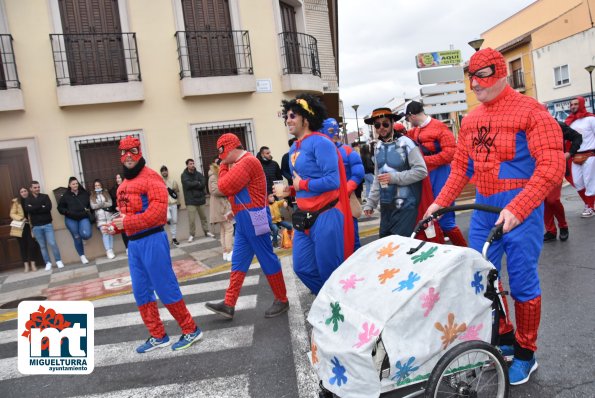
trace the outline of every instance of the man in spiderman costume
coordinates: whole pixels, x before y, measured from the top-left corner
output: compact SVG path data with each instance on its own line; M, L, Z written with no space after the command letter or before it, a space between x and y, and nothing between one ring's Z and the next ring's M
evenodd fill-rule
M326 110L318 98L308 94L300 94L295 99L282 101L282 112L290 134L297 138L289 151L290 167L293 178L293 186L280 193L277 186L275 192L276 196L295 196L298 208L293 214L292 220L295 229L293 245L293 268L300 280L316 295L323 285L337 267L354 252L354 227L344 167L337 148L326 136L318 132L326 116Z
M351 209L353 214L354 230L354 250L358 250L360 246L359 235L358 220L357 216L361 215L361 206L355 196L354 192L364 179L364 168L360 154L350 146L343 144L340 140L339 134L340 130L338 122L333 118L328 118L323 121L321 132L330 138L335 144L339 151L345 169L347 184L347 192L350 198ZM355 214L354 210L359 210L359 214Z
M420 102L412 101L407 105L406 114L407 120L415 127L407 132L407 136L417 143L421 151L428 170L434 198L437 197L449 176L451 168L450 165L454 156L455 148L455 139L453 134L444 123L425 114L423 106ZM454 245L466 247L467 243L461 231L456 224L454 212L449 212L442 217L439 221L439 225L444 233Z
M581 134L583 140L578 152L572 156L572 177L578 193L585 203L585 207L581 217L586 218L595 216L594 203L595 205L595 115L586 111L585 100L582 96L572 99L570 105L571 115L566 119L565 123L573 129Z
M160 317L156 301L155 292L181 328L183 333L178 342L173 344L172 350L186 349L202 337L202 331L195 323L185 304L172 266L167 235L163 227L167 220L168 192L161 175L145 166L145 161L142 154L139 138L128 136L120 141L121 161L124 165L123 174L124 180L117 190L117 205L120 211L120 216L114 219L111 225L106 227L111 233L120 230L125 232L129 239L128 258L134 296L142 319L151 335L146 342L137 348L137 353L145 353L158 348L168 346L170 341Z
M513 90L507 83L507 66L503 55L489 47L477 52L470 58L469 69L470 86L481 104L464 118L453 161L451 174L440 194L426 212L426 216L452 203L470 179L476 184L476 202L504 208L499 215L475 211L471 219L469 237L470 246L480 251L491 228L496 224L503 223L504 237L491 245L488 252L489 261L500 271L502 254L506 253L511 294L515 303L516 334L508 318L500 320L500 345L505 356L515 354L509 370L510 384L516 385L525 383L538 365L535 358L536 343L541 311L541 293L537 265L543 242L543 200L550 191L563 178L565 165L562 147L562 135L559 125L537 101Z
M230 282L223 301L205 304L206 308L220 315L229 319L233 318L237 301L247 272L255 254L268 281L275 298L272 305L265 312L265 318L275 317L288 311L289 305L280 261L274 252L268 228L271 222L271 217L268 205L266 178L260 161L250 153L245 151L238 137L231 133L227 133L218 138L217 145L221 161L218 184L219 191L228 196L236 222ZM256 220L256 212L261 214L261 220ZM264 227L268 230L259 230Z

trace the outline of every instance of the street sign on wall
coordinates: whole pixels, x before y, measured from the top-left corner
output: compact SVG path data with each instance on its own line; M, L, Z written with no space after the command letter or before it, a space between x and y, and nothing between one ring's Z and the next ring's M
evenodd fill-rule
M452 65L458 65L462 63L461 50L449 50L447 51L442 51L425 53L421 53L417 54L416 59L416 63L418 68L424 68L441 66Z
M453 67L448 67L428 69L423 69L418 71L418 80L420 85L439 83L460 81L464 81L464 74L463 67L457 66Z

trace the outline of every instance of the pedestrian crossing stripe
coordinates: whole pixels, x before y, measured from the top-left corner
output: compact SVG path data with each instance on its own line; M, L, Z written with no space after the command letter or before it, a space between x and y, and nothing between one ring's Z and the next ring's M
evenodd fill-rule
M133 341L95 346L95 370L101 367L130 363L137 363L162 359L172 359L176 357L226 350L231 350L251 346L253 342L254 326L248 325L208 331L203 331L203 338L190 348L180 351L173 351L168 347L157 349L145 354L138 354L135 349L142 341ZM26 377L18 372L17 356L0 360L0 381ZM170 339L177 340L178 336L172 335Z
M95 317L95 331L117 327L129 326L142 323L140 316L138 312L128 312L130 313L110 315L99 317ZM191 285L181 287L184 296L196 293L203 293L213 291L226 289L228 284L228 280L202 283ZM116 296L108 298L94 304L96 308L100 308L115 305L135 303L133 295L126 295L124 296ZM252 309L256 307L257 295L240 296L236 307L236 311ZM204 307L205 302L187 304L188 309L193 317L208 315L213 313ZM0 342L5 343L16 342L18 338L18 331L12 330L0 331ZM243 287L257 285L259 280L259 275L248 276ZM163 321L169 321L174 319L166 309L160 309L160 314ZM102 301L109 301L108 305Z
M222 378L213 378L197 381L170 384L114 391L109 393L96 394L83 396L82 398L141 397L148 398L186 398L202 397L237 398L250 398L249 389L250 384L248 376L244 374Z

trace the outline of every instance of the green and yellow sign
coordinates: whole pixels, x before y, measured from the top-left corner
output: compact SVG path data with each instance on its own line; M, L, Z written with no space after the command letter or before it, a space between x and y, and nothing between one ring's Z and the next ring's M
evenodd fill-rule
M461 50L447 50L449 51L444 51L424 53L419 53L416 57L416 63L418 68L422 68L442 66L449 65L459 65L462 61Z

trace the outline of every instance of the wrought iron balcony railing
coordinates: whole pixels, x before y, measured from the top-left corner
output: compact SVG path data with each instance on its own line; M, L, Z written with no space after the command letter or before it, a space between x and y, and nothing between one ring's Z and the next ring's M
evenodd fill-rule
M209 77L253 74L253 69L249 36L248 31L177 31L175 35L177 42L178 57L180 68L180 79L188 77Z
M50 34L57 82L57 86L69 85L73 86L136 81L141 81L141 74L135 33L79 33L75 34Z
M17 68L12 43L13 39L10 34L0 34L0 90L12 89L16 89L20 88L20 82L18 78Z
M316 38L307 34L295 32L283 32L279 34L281 42L282 74L310 74L321 77L319 58Z
M524 73L521 68L513 71L512 72L510 76L508 76L508 82L510 86L514 89L525 89Z

